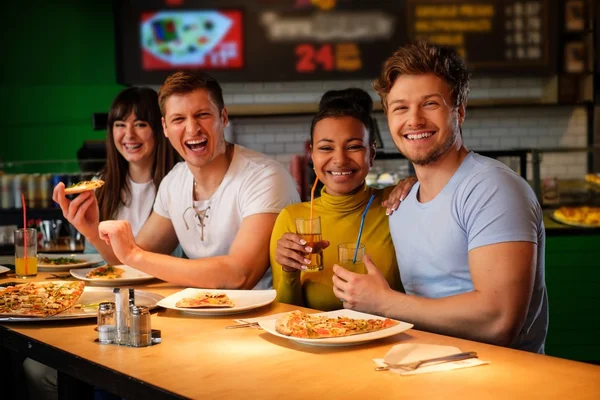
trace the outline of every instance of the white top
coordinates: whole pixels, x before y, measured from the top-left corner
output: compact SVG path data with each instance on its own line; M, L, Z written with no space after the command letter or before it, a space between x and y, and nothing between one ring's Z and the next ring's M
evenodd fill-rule
M129 203L125 205L121 204L118 209L116 214L112 218L116 220L126 220L130 223L134 237L138 234L141 229L150 215L156 194L156 188L153 181L142 183L136 183L128 175L127 178L130 190ZM85 244L84 253L98 253L92 244L86 239ZM125 196L124 189L120 195ZM172 254L181 254L176 251Z
M130 223L134 237L137 235L148 218L151 212L156 194L156 190L153 180L145 183L136 183L128 177L128 183L131 191L130 202L124 206L120 206L114 219L119 220L126 220Z
M235 144L232 161L219 187L209 200L193 202L193 176L185 162L179 162L161 182L154 207L156 213L171 220L181 246L186 255L191 259L223 255L227 254L244 218L255 214L266 213L278 213L286 206L300 200L295 183L286 169L278 162L262 154ZM273 286L270 267L254 289L265 289Z

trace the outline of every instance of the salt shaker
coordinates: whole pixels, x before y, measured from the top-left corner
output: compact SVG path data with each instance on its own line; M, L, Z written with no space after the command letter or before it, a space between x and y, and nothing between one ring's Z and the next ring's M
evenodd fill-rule
M116 332L116 320L115 303L111 302L103 302L99 304L97 321L98 339L100 343L107 344L115 342Z
M129 341L130 346L137 347L142 347L151 345L151 316L148 307L142 306L135 306L131 308L130 322Z

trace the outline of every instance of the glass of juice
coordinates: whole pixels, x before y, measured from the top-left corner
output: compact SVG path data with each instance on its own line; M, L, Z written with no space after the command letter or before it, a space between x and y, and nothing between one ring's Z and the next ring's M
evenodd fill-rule
M28 228L26 229L18 229L14 231L15 257L15 269L16 277L22 279L37 277L37 230L33 228ZM24 247L26 243L27 248Z
M322 250L320 242L322 241L321 224L320 216L312 219L308 218L295 218L296 230L296 234L306 241L306 246L310 246L313 250L309 253L303 253L303 256L311 261L309 266L307 264L307 271L320 271L323 269Z
M357 249L357 245L354 241L354 243L342 243L338 245L338 264L352 272L364 274L366 270L363 260L365 253L365 248L364 244L360 243L358 245L358 251ZM353 260L356 252L356 262Z

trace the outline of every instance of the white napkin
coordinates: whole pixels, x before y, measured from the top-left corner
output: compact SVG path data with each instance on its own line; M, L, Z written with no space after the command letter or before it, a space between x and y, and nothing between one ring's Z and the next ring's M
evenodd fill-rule
M427 359L445 356L462 352L457 347L426 344L404 343L395 346L387 352L383 359L377 358L372 360L379 366L386 366L386 363L392 364L407 363ZM437 364L426 364L412 371L406 371L399 369L390 368L389 370L401 375L410 375L445 371L482 365L489 364L489 361L483 361L477 358L468 359Z
M288 312L284 312L282 313L273 314L269 315L260 317L239 319L234 320L235 323L242 324L257 323L261 321L269 320L278 318L281 315L288 314ZM261 328L258 326L254 326L254 328Z

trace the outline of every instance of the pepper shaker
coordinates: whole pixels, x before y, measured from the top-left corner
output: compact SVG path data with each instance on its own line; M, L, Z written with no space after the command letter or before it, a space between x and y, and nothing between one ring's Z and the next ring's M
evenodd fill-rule
M129 342L130 346L137 347L142 347L151 345L151 316L148 307L144 306L135 306L131 308Z

